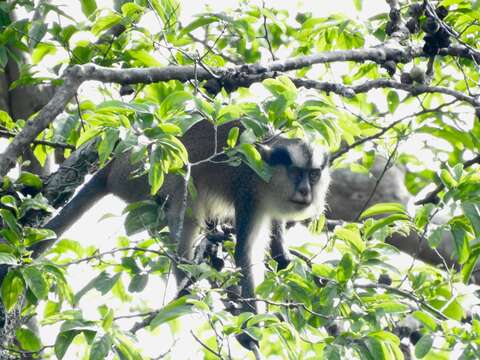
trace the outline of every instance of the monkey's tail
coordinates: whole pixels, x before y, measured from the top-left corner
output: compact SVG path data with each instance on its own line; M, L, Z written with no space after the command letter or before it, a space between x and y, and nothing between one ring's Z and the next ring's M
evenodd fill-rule
M58 238L91 207L104 196L108 194L107 187L107 181L110 170L110 166L108 165L98 171L62 209L59 213L47 222L44 226L44 228L52 230L55 232ZM32 246L33 253L32 257L38 257L54 243L55 239L40 242Z

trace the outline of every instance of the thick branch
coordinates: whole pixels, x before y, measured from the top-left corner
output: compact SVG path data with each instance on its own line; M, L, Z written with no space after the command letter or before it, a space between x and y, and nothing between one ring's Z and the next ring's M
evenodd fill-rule
M184 82L195 79L200 81L212 79L217 77L232 78L238 78L246 74L260 74L290 71L317 64L344 61L364 62L371 61L382 63L386 61L407 62L418 56L423 56L423 53L413 48L405 48L374 47L365 49L343 50L324 52L313 55L273 62L267 65L257 64L237 66L231 69L225 68L207 69L195 66L170 66L162 68L142 68L122 69L106 68L91 64L74 66L66 71L63 77L64 82L62 86L58 88L54 96L33 120L28 121L25 127L12 141L0 159L0 176L4 176L15 164L16 159L23 151L55 118L65 107L70 100L76 93L78 88L84 81L93 80L104 82L113 82L123 84L150 83L173 80L178 80ZM438 87L416 86L415 88L389 80L367 82L362 86L353 87L355 92L365 92L372 88L385 87L391 87L410 91L415 90L419 92L439 92L447 94L468 102L478 107L476 99L449 89ZM461 47L457 47L458 56L474 57L468 49L460 51ZM448 50L442 53L448 54Z
M64 84L60 86L53 97L34 119L29 120L22 130L13 140L9 145L3 154L0 159L0 177L5 176L10 169L14 166L17 158L30 143L54 120L56 116L64 110L68 102L76 92L81 82L71 69L66 74L64 78Z

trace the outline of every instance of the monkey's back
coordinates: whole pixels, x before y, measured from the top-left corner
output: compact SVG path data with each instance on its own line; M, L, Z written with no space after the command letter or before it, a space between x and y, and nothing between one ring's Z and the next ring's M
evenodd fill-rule
M231 129L237 126L241 132L245 129L239 121L233 121L215 128L209 121L202 121L191 127L181 139L189 154L189 160L192 165L192 176L195 186L198 190L198 198L193 203L195 213L204 218L233 218L233 211L234 203L243 194L254 190L259 179L249 167L243 163L233 166L228 163L228 155L222 154L222 150L226 145L228 136ZM212 158L215 153L219 155Z
M228 157L221 154L213 158L215 151L220 154L226 144L229 132L232 128L236 126L243 130L243 125L238 121L234 121L216 128L209 122L204 120L193 125L180 139L188 152L189 161L192 165L191 172L195 188L199 190L197 199L192 200L190 204L194 207L193 211L201 217L210 218L231 217L233 213L233 203L236 197L252 188L252 184L259 180L253 175L253 171L244 164L233 166L227 163ZM117 158L108 165L110 169L107 181L110 192L129 203L149 199L150 190L147 175L137 176L133 175L141 165L130 163L130 153L128 152ZM177 175L168 174L158 195L160 199L183 196L183 178Z

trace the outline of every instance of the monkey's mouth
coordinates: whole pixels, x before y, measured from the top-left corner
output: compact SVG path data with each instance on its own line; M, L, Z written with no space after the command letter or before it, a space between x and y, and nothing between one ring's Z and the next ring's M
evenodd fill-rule
M306 200L292 199L291 198L290 202L300 207L307 207L311 205L311 201Z

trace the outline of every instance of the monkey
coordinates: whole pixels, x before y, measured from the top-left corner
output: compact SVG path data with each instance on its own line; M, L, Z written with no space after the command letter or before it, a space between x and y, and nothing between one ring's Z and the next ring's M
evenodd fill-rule
M236 240L234 260L241 273L240 287L242 298L254 299L254 290L259 281L254 276L254 268L263 263L263 255L270 239L270 249L272 256L279 264L278 268L285 268L290 261L288 251L283 239L284 223L288 221L299 221L322 214L325 206L325 198L330 181L328 152L312 142L300 139L291 139L284 136L274 136L257 147L262 159L271 168L271 178L267 183L244 162L236 166L228 165L228 156L222 153L215 155L216 150L226 145L229 132L234 127L246 130L239 120L216 127L209 121L203 120L191 126L180 139L189 154L189 162L196 165L191 167L191 176L196 189L195 197L185 190L184 180L180 175L168 174L155 199L165 205L166 221L171 233L178 228L186 196L186 206L189 210L184 213L182 230L177 241L177 254L180 259L193 260L196 238L206 220L231 221L236 225ZM45 227L54 231L59 236L84 212L102 197L110 193L119 197L127 203L150 199L150 188L146 175L132 178L131 173L138 169L138 165L132 165L127 152L114 159L95 174L79 192ZM174 271L177 285L182 284L187 276L181 268L174 263ZM247 301L242 304L242 310L257 313L258 309L255 301ZM216 155L208 161L201 161L209 158Z

